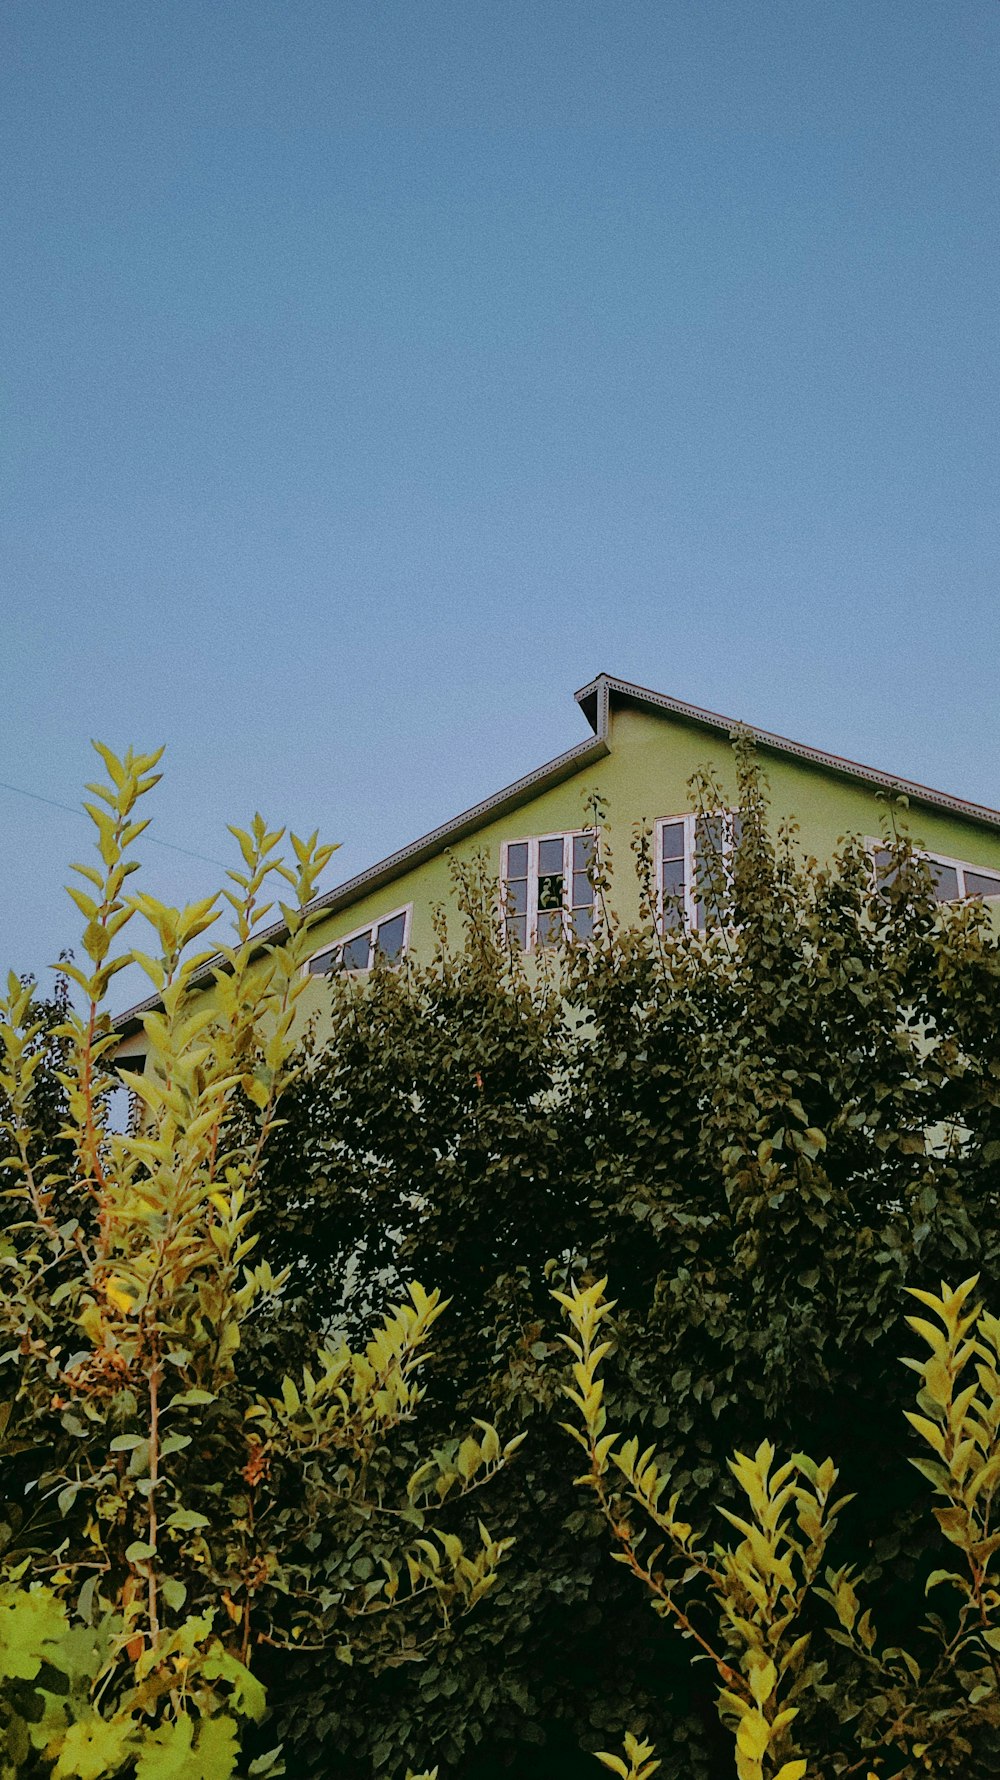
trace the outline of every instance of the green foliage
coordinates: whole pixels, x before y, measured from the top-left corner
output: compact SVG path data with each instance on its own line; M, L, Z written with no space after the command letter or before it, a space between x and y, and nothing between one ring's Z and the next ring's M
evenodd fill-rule
M176 910L131 887L141 800L155 783L157 758L98 749L110 782L89 787L99 863L74 866L85 963L61 965L76 994L48 1004L12 974L0 1011L0 1126L8 1147L0 1257L0 1360L8 1401L0 1416L0 1688L7 1772L87 1778L129 1771L139 1780L223 1780L235 1771L246 1725L264 1717L259 1655L312 1649L337 1673L417 1661L493 1588L510 1540L495 1540L481 1523L456 1531L454 1506L503 1470L519 1441L502 1443L490 1423L424 1457L408 1432L421 1403L429 1337L446 1303L410 1278L359 1348L331 1338L269 1381L237 1363L254 1322L280 1315L290 1277L257 1257L256 1188L282 1097L295 1077L294 1036L310 943L308 906L333 848L290 835L292 865L261 818L234 833L242 859L220 896L233 912L233 938L212 955L196 948L217 917L219 896ZM124 1133L109 1118L118 1037L104 1005L110 986L126 963L141 964L158 1002L143 1018L149 1048L144 1072L125 1075L141 1114ZM261 939L277 891L284 937L274 944ZM124 929L152 928L155 950L124 946ZM277 1753L261 1747L249 1773L278 1773ZM192 980L214 958L209 995Z
M839 1477L831 1459L819 1465L801 1453L776 1468L774 1447L763 1441L752 1458L740 1453L729 1464L746 1504L743 1515L718 1510L742 1537L738 1546L709 1546L680 1513L680 1492L666 1493L671 1479L650 1448L608 1431L600 1367L612 1347L603 1325L615 1306L604 1298L605 1281L555 1294L571 1325L572 1384L564 1388L580 1419L565 1428L585 1452L589 1467L576 1481L593 1492L619 1549L615 1556L644 1584L656 1610L713 1665L719 1679L718 1709L733 1734L737 1780L791 1780L865 1772L904 1779L986 1770L987 1748L980 1733L1000 1728L1000 1533L994 1530L994 1501L1000 1487L1000 1321L980 1307L967 1308L978 1281L973 1277L955 1290L942 1285L941 1296L909 1288L936 1320L907 1317L930 1351L923 1359L904 1361L919 1375L918 1411L905 1414L933 1456L912 1459L943 1504L933 1509L942 1537L960 1553L960 1569L934 1569L925 1590L945 1585L958 1601L953 1613L931 1615L924 1629L936 1650L923 1668L908 1649L882 1646L869 1609L862 1612L853 1571L826 1565L827 1549L849 1497L831 1500ZM831 1607L838 1624L826 1634L840 1648L818 1655L810 1610L815 1598ZM603 1763L625 1776L622 1760L602 1754ZM642 1550L650 1531L657 1546Z
M597 1758L604 1766L624 1780L648 1780L659 1768L661 1764L655 1757L654 1746L647 1741L638 1739L631 1733L626 1733L624 1740L624 1759L607 1752L599 1753Z
M140 1780L221 1780L234 1772L238 1753L236 1718L214 1707L228 1704L239 1716L261 1717L264 1696L244 1667L228 1657L219 1642L209 1637L210 1621L191 1618L160 1652L160 1669L172 1657L173 1687L185 1703L179 1713L152 1726L148 1712L159 1690L149 1687L152 1664L137 1665L135 1684L121 1689L113 1710L100 1697L128 1631L122 1616L105 1612L94 1625L71 1624L66 1605L53 1588L18 1580L0 1583L0 1726L3 1734L0 1773L8 1780L20 1774L51 1774L53 1780L97 1780L127 1771ZM255 1765L251 1772L261 1775L284 1771L275 1760ZM231 1683L231 1693L205 1686L212 1681Z
M906 1284L980 1271L988 1298L1000 1289L997 1163L1000 1158L1000 953L981 904L939 905L890 804L883 806L891 866L875 895L870 855L860 839L846 839L828 864L804 860L794 828L772 833L760 771L738 738L742 833L732 880L717 874L718 920L703 931L656 931L649 833L634 838L645 914L634 929L615 922L609 834L604 827L597 890L605 915L596 943L525 963L504 944L488 871L455 872L461 944L442 936L434 959L330 984L331 1017L304 1052L263 1168L266 1255L295 1279L279 1318L260 1317L240 1358L257 1375L278 1378L293 1351L317 1346L328 1327L356 1330L410 1278L433 1278L455 1305L450 1329L441 1330L423 1413L443 1441L457 1414L489 1412L506 1434L529 1427L519 1465L496 1483L496 1514L518 1540L504 1583L504 1615L480 1614L448 1658L388 1676L375 1713L366 1677L355 1673L333 1700L320 1667L305 1659L273 1679L272 1698L303 1774L323 1773L330 1747L364 1750L380 1770L423 1759L486 1775L505 1754L526 1774L578 1770L581 1753L633 1730L658 1741L664 1774L702 1780L729 1759L705 1665L690 1669L682 1649L654 1650L640 1599L607 1555L598 1515L568 1487L558 1426L560 1354L548 1292L574 1276L615 1278L619 1342L605 1369L615 1427L657 1450L697 1522L713 1502L740 1512L731 1447L754 1453L765 1426L777 1449L836 1452L845 1490L862 1494L837 1531L843 1562L880 1583L887 1640L903 1642L933 1557L917 1479L900 1466L896 1433L903 1402L892 1329ZM706 776L692 798L707 813L727 800Z

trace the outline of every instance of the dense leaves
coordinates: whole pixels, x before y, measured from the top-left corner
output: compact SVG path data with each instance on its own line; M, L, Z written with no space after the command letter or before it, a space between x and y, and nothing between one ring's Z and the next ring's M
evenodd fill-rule
M931 1560L915 1506L920 1484L899 1453L903 1389L893 1332L903 1287L981 1271L986 1296L997 1299L1000 1132L1000 953L981 904L940 905L901 828L906 810L883 806L889 863L876 890L866 846L848 838L826 864L803 859L794 828L772 832L760 775L746 744L737 739L743 827L731 877L720 866L711 896L721 915L703 931L658 931L647 834L634 837L645 912L635 929L618 925L606 833L596 889L605 915L595 944L523 964L495 928L495 889L482 866L455 872L462 944L441 938L433 961L330 984L331 1014L314 1035L265 1167L266 1231L272 1264L291 1267L296 1296L246 1358L266 1372L331 1325L351 1328L410 1277L433 1278L454 1302L426 1405L444 1432L455 1412L490 1400L501 1426L529 1428L521 1465L499 1483L496 1513L518 1537L497 1612L482 1616L447 1660L396 1674L375 1718L364 1679L333 1703L322 1670L304 1660L282 1676L284 1724L304 1773L322 1773L331 1746L356 1743L380 1772L409 1755L485 1776L509 1758L522 1774L580 1771L580 1754L631 1731L656 1737L667 1775L728 1773L708 1676L651 1639L648 1611L610 1560L595 1516L573 1493L557 1405L560 1358L548 1291L573 1277L611 1276L619 1306L606 1387L617 1427L654 1446L696 1519L735 1500L727 1455L771 1439L778 1449L836 1452L845 1490L864 1482L863 1499L837 1530L843 1561L882 1579L882 1632L890 1640L909 1624ZM723 796L706 775L692 789L703 810L719 809Z
M197 986L207 956L193 949L215 920L217 897L176 910L132 885L138 804L156 782L156 758L98 749L110 783L90 786L98 862L78 865L71 896L84 918L80 966L67 961L53 1002L11 974L0 1007L0 1129L4 1191L0 1268L0 1776L87 1780L127 1773L136 1780L215 1780L279 1772L273 1734L241 1757L247 1723L264 1717L259 1653L281 1662L306 1647L325 1662L329 1694L354 1663L375 1670L421 1661L443 1632L493 1590L509 1541L495 1539L462 1501L503 1470L519 1440L502 1441L488 1420L427 1454L412 1439L432 1331L447 1306L412 1277L351 1345L331 1331L274 1377L238 1360L247 1330L279 1312L288 1280L257 1254L255 1187L293 1062L316 879L333 849L290 835L291 865L261 817L235 835L242 859L222 894L235 916L206 993ZM123 1132L109 1117L117 1036L105 1004L117 972L134 961L148 973L158 1001L145 1015L146 1069L126 1077L141 1112ZM284 937L265 947L257 936L280 890ZM126 946L123 933L140 916L155 934L154 953Z
M740 1498L738 1512L719 1510L729 1542L709 1541L693 1526L653 1448L609 1430L601 1365L610 1349L606 1280L554 1294L570 1324L571 1381L564 1388L574 1412L565 1428L587 1457L578 1484L594 1493L617 1548L614 1555L644 1587L656 1612L716 1674L718 1715L731 1731L736 1780L829 1780L865 1771L869 1780L905 1780L995 1772L1000 1749L1000 1539L993 1526L1000 1467L1000 1322L974 1300L975 1275L954 1290L943 1284L939 1295L910 1287L925 1314L906 1318L929 1352L902 1362L920 1377L916 1411L905 1412L924 1449L911 1462L930 1485L942 1561L925 1586L939 1591L919 1630L930 1656L921 1664L908 1649L882 1644L870 1606L862 1607L852 1568L835 1567L837 1521L853 1500L837 1494L838 1471L831 1457L818 1464L803 1452L778 1462L770 1441L729 1460ZM625 1780L632 1780L639 1755L626 1738L625 1759L605 1752L598 1759Z

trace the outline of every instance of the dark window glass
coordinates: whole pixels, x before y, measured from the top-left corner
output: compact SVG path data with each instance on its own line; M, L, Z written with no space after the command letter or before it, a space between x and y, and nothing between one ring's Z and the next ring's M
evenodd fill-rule
M563 894L563 876L554 874L546 876L539 876L538 885L538 910L556 910L562 908Z
M573 875L572 885L573 889L573 906L577 908L592 906L594 893L592 881L588 873L584 871L576 871Z
M526 878L528 873L528 843L517 843L507 847L507 878Z
M379 924L377 931L376 951L379 956L388 961L398 959L403 953L405 929L405 915L401 913Z
M507 933L511 942L524 949L527 941L527 920L526 915L516 915L508 918L506 922Z
M969 896L996 897L1000 896L1000 877L966 868L964 873L966 893Z
M538 911L553 911L561 909L563 898L563 880L561 876L548 876L539 878L538 885Z
M539 946L554 945L562 938L563 929L562 916L561 912L543 912L538 913L537 924L537 939Z
M927 864L929 868L933 884L936 901L947 901L957 899L959 894L958 877L957 871L954 867L929 858Z
M371 947L371 929L347 941L343 947L342 957L343 967L348 970L368 970Z
M329 974L341 967L340 947L334 947L318 955L311 960L308 967L311 974Z
M596 861L596 838L592 833L573 836L573 866L575 871L591 871Z
M564 887L563 872L563 841L561 837L542 840L538 843L538 864L537 907L539 911L553 911L562 908Z

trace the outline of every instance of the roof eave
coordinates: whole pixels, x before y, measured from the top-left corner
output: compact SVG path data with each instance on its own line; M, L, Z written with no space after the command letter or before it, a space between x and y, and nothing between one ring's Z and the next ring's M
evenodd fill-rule
M572 748L401 849L315 899L308 905L310 912L338 913L364 896L394 881L397 877L474 832L487 823L519 807L540 792L555 786L609 753L605 734L598 734ZM142 1027L142 1015L159 1007L161 998L155 994L126 1010L114 1024L121 1037L126 1039ZM255 956L287 934L286 924L278 921L257 935ZM217 953L191 979L192 984L208 983L220 969L227 969L225 959Z
M742 728L763 748L798 759L829 772L900 795L926 807L943 810L984 827L1000 831L1000 812L766 731L647 688L601 673L574 695L594 733L593 739L579 744L349 880L317 898L309 906L311 911L338 912L493 820L523 804L540 791L556 785L607 754L612 697L651 710L667 712L716 734L729 735ZM158 1007L161 999L154 994L122 1013L115 1027L124 1039L141 1029L143 1014ZM221 954L212 957L192 979L193 983L207 982L226 964ZM257 940L258 952L286 935L285 925L279 922L262 931Z
M990 829L1000 830L1000 811L983 806L790 739L623 680L602 674L574 695L592 724L595 720L590 713L604 708L603 733L607 734L607 714L612 698L653 710L666 711L707 730L729 736L736 730L744 730L763 748L798 759L829 772L896 794L929 808L943 811Z

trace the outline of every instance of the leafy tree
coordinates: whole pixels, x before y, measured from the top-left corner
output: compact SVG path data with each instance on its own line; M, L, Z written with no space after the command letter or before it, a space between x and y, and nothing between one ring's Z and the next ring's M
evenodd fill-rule
M745 740L736 738L742 829L731 875L718 862L701 931L657 922L648 831L633 839L644 914L634 928L618 923L606 828L596 886L604 914L595 943L524 962L496 927L496 887L483 867L455 871L461 943L449 942L442 917L434 959L330 983L330 1017L311 1038L262 1169L267 1257L295 1280L279 1320L262 1318L247 1363L276 1375L292 1347L321 1341L327 1327L356 1328L411 1278L434 1277L456 1308L441 1338L424 1409L440 1433L489 1396L499 1426L530 1429L520 1465L496 1484L497 1513L517 1537L500 1616L480 1615L456 1649L380 1682L378 1724L362 1674L332 1698L308 1657L287 1667L271 1696L303 1774L322 1773L330 1745L356 1749L389 1771L406 1753L484 1777L511 1759L523 1774L579 1773L580 1753L631 1731L657 1740L666 1775L726 1774L732 1762L705 1669L654 1648L640 1604L606 1551L598 1515L568 1487L559 1428L559 1349L548 1292L574 1277L615 1279L619 1338L605 1381L615 1426L656 1448L696 1522L715 1504L736 1509L730 1450L755 1451L765 1426L778 1449L836 1451L845 1488L864 1492L837 1534L846 1564L880 1582L885 1637L902 1642L931 1562L916 1478L909 1482L895 1435L901 1401L893 1332L900 1292L910 1283L980 1271L988 1297L998 1290L997 1162L1000 1158L1000 951L981 904L940 905L904 830L906 810L885 804L887 865L876 888L864 842L848 837L827 865L803 858L794 825L773 832L762 774ZM706 815L726 801L707 774L692 784L693 805Z
M684 1514L652 1447L607 1431L601 1366L612 1346L605 1281L555 1294L571 1325L572 1383L565 1388L579 1419L566 1427L589 1461L577 1482L593 1492L619 1549L615 1555L644 1585L657 1612L716 1670L718 1714L731 1730L737 1780L801 1780L866 1772L871 1780L994 1771L1000 1746L1000 1539L994 1505L1000 1488L1000 1320L970 1302L978 1281L974 1276L956 1289L908 1290L933 1317L907 1318L930 1352L905 1362L921 1379L916 1411L906 1412L926 1451L910 1462L929 1481L940 1504L933 1509L949 1567L932 1571L925 1589L945 1589L957 1606L931 1615L923 1630L934 1654L922 1665L908 1649L881 1646L870 1609L861 1610L854 1570L825 1564L839 1517L853 1499L834 1496L839 1476L831 1458L818 1465L801 1452L776 1467L774 1446L764 1440L752 1457L738 1452L729 1464L743 1500L740 1513L719 1509L741 1538L737 1546L707 1545ZM624 1759L603 1753L599 1759L623 1780L654 1750L631 1739ZM836 1623L821 1644L810 1608L826 1602Z
M269 1388L238 1370L241 1341L256 1319L279 1313L289 1277L256 1257L255 1190L282 1096L295 1074L294 1029L310 941L307 908L332 849L291 835L292 866L279 855L283 831L233 830L243 858L223 894L235 917L209 999L191 986L207 954L191 950L216 918L218 897L177 910L131 888L140 801L156 781L156 758L98 749L111 782L90 787L99 864L77 866L72 898L84 917L83 966L63 963L78 1000L57 992L58 1023L32 986L11 975L0 1011L0 1121L7 1142L5 1216L0 1238L0 1362L9 1384L0 1429L0 1772L88 1780L127 1771L140 1780L225 1780L236 1768L246 1722L263 1718L266 1694L254 1670L261 1654L313 1649L336 1675L355 1662L376 1669L421 1659L439 1634L492 1590L508 1545L474 1524L471 1544L447 1523L447 1506L497 1474L513 1452L488 1423L419 1463L407 1431L421 1402L430 1333L446 1305L414 1281L383 1306L361 1347L336 1338L317 1343ZM116 1035L105 1004L114 977L130 961L141 963L159 998L144 1020L150 1047L145 1072L126 1077L144 1112L127 1133L109 1126ZM285 940L265 949L255 936L281 889ZM120 948L123 930L139 915L154 930L156 952ZM248 1772L279 1772L277 1751L261 1749Z

